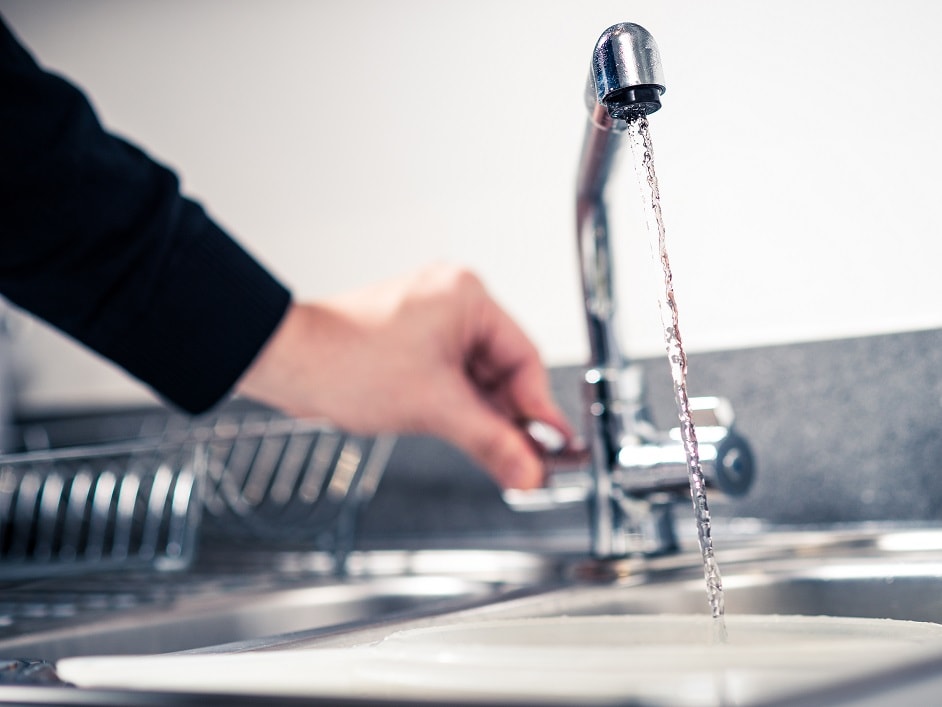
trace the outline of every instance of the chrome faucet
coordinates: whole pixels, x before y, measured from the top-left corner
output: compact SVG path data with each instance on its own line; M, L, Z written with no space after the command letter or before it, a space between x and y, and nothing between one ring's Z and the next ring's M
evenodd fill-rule
M514 508L538 510L570 501L588 501L591 519L591 551L599 560L636 554L664 554L678 549L672 516L674 502L690 497L686 455L678 430L664 432L657 429L649 417L641 368L624 355L616 325L616 301L605 192L621 136L633 119L658 111L665 88L658 47L650 34L637 24L626 23L607 28L596 44L585 92L589 114L578 172L576 209L578 249L591 358L585 373L586 428L592 468L553 474L540 492L509 492L504 496ZM707 483L733 496L745 493L752 481L754 466L749 446L733 429L733 411L727 400L712 397L690 399L698 437L701 465Z

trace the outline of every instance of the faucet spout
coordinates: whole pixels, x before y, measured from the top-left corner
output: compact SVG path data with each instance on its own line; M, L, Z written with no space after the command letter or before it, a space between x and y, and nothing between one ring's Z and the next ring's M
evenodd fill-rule
M617 134L625 130L631 117L655 112L661 107L660 96L666 91L659 52L652 36L641 26L631 23L622 23L608 28L596 43L586 85L585 98L589 116L577 178L577 229L586 308L589 319L589 336L593 362L598 368L623 367L624 360L619 349L614 325L615 301L611 263L611 253L604 193L620 143Z
M636 115L653 113L661 107L660 96L666 91L659 51L653 38L646 29L634 23L622 23L608 28L596 43L586 88L586 102L594 121L601 127L614 127L615 121L625 121Z
M596 426L603 428L598 450L593 451L596 463L615 464L624 440L630 437L636 441L651 435L643 400L643 385L639 369L630 365L621 348L616 321L617 310L611 247L605 198L605 191L621 141L619 137L631 118L657 111L665 88L659 52L652 36L641 26L630 22L609 27L600 37L593 52L585 95L589 115L577 177L576 200L577 236L590 350L590 364L586 380L592 390L588 405Z

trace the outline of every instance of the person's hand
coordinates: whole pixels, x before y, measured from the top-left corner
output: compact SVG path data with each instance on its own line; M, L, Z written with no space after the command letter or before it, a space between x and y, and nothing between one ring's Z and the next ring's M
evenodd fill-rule
M390 432L431 434L452 442L484 467L501 486L526 489L541 485L544 471L539 452L523 429L528 421L541 421L572 439L571 427L551 398L546 371L532 342L488 294L476 276L459 268L436 266L410 277L321 302L292 304L281 325L239 383L238 392L299 417L324 418L353 433L367 434Z

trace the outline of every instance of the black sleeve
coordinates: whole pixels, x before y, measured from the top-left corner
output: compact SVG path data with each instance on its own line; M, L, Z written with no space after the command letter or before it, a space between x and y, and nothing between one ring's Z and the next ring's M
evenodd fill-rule
M201 412L223 399L281 321L291 299L288 291L215 224L198 204L181 196L177 176L129 143L104 131L84 94L68 82L41 69L0 19L0 294L108 358L188 412Z

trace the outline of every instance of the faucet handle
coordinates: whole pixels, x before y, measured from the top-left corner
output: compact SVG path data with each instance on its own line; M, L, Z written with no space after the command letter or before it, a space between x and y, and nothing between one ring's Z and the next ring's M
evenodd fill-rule
M707 485L729 496L742 496L750 489L755 474L755 461L748 442L734 429L734 414L731 404L725 398L709 396L690 398L690 406L697 431L701 465ZM624 441L618 452L616 468L612 470L612 482L623 496L642 498L658 494L668 494L679 500L689 494L689 479L686 455L679 428L673 428L653 439ZM526 491L510 489L503 492L503 499L513 509L519 511L543 511L587 501L591 497L594 481L591 454L585 449L552 448L542 440L543 430L530 423L531 434L547 451L547 479L544 488Z
M711 396L690 398L689 404L697 436L700 465L708 488L714 488L729 496L742 496L750 489L755 476L755 460L749 444L734 428L734 414L730 402L725 398ZM625 493L631 496L642 497L666 491L685 496L689 490L689 475L687 457L679 428L675 427L669 430L658 439L642 444L625 444L619 449L616 467L613 471L615 484Z
M567 441L565 437L559 430L544 422L537 420L532 420L525 425L527 433L536 445L544 452L551 455L563 453L567 446Z

